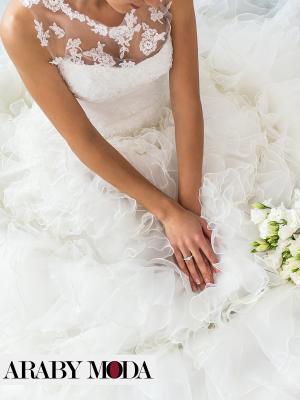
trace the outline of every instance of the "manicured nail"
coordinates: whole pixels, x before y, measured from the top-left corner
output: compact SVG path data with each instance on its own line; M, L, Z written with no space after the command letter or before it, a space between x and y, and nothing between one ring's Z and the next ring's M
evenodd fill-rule
M221 269L214 268L214 272L216 273L220 273L224 271Z
M213 267L218 270L222 272L223 270L220 268L218 263L214 263L216 264L212 264Z
M206 283L205 287L216 287L216 284L210 283Z

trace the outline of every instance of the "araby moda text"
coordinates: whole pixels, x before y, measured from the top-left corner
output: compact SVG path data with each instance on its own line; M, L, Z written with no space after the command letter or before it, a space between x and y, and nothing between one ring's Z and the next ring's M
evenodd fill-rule
M50 380L73 379L139 379L154 379L150 374L146 361L139 363L130 360L122 361L103 361L99 362L93 361L42 361L38 363L31 361L26 361L11 361L8 366L5 374L1 379L12 380L29 380ZM83 371L87 372L85 377L82 373Z

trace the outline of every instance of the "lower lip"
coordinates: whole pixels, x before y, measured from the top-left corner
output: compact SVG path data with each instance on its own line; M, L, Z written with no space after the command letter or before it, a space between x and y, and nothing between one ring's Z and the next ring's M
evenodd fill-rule
M131 7L135 9L138 9L139 7L133 4L131 4Z

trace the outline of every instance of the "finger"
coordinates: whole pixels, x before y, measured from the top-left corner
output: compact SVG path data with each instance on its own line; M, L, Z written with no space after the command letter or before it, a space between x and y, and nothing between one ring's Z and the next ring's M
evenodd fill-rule
M213 273L213 268L209 261L208 260L205 256L201 251L201 248L200 251L202 255L204 261L208 269L209 268ZM213 283L208 283L207 282L206 287L209 286L216 286L215 282L211 282Z
M174 254L178 265L181 271L184 273L188 276L190 275L190 274L186 265L185 261L183 259L182 252L177 248L174 249Z
M222 270L219 266L219 263L215 263L213 264L210 262L202 251L203 250L199 249L205 262L208 263L209 267L211 268L213 273L218 273L222 272Z
M223 270L219 267L219 263L215 264L213 264L212 267L215 273L221 273Z
M219 261L218 256L215 252L214 254L215 254L218 261L215 263L209 262L211 267L213 270L213 272L218 273L222 272L222 270L219 266ZM209 239L205 239L208 241L208 246L209 244L211 247L211 241L209 241L207 240ZM206 256L205 259L207 259Z
M198 286L193 280L190 274L188 275L191 287L193 292L197 292L198 290Z
M196 243L194 246L191 246L191 251L194 257L196 263L201 273L204 280L205 284L213 284L214 280L212 270L210 265L208 261L207 263L205 259L206 258L204 253L203 255L198 246L197 245Z
M204 283L204 280L201 274L200 269L199 271L195 264L193 258L192 259L185 261L184 261L188 270L196 284L200 285ZM184 247L185 248L181 249L182 255L185 256L189 255L191 252Z
M189 279L192 291L195 292L199 291L198 290L198 286L194 281L190 274L185 262L183 259L182 253L177 249L178 248L174 249L174 254L178 265L181 271L185 274L186 274Z
M212 241L211 243L212 235L212 230L209 229L205 220L203 219L201 219L201 226L203 227L203 231L206 237L206 240L208 240L208 244L212 247ZM219 268L219 259L217 263L211 263L212 268L215 273L219 273L223 271L221 270L223 269ZM218 255L215 253L217 257L218 260Z
M204 232L207 237L211 240L212 236L212 230L208 228L208 224L207 224L206 220L201 217L200 220L201 225Z
M201 239L197 245L197 246L201 248L202 251L207 258L211 264L215 264L219 262L219 261L216 254L214 252L212 248L212 245L210 240L206 238L204 234L203 234Z

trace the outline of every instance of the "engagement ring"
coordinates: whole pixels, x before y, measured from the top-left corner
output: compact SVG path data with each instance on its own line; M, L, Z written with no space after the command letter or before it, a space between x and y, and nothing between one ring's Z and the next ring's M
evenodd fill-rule
M188 261L192 259L193 257L193 255L188 256L184 257L183 258L184 261Z

